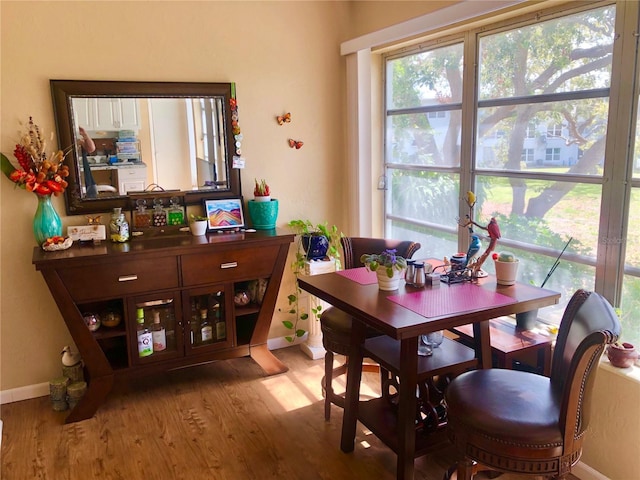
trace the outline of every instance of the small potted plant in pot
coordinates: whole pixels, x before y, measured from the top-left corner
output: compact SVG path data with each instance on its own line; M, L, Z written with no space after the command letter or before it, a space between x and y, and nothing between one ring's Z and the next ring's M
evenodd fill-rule
M275 228L278 214L278 200L270 197L270 187L263 178L260 182L255 178L254 199L248 201L248 211L254 228L258 230L269 230Z
M496 279L497 283L500 285L510 286L516 284L516 279L519 261L512 252L502 252L500 253L494 253L492 257L495 263Z
M396 249L388 249L378 254L363 254L360 259L367 269L377 273L379 288L382 290L394 290L398 289L400 280L407 265L407 260L403 257L396 254Z
M207 230L207 217L198 215L191 214L190 217L189 227L192 235L197 236L201 236L205 234Z

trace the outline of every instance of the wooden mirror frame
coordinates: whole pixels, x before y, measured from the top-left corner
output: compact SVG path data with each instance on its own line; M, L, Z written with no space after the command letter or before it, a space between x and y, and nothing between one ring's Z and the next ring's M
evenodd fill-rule
M230 102L232 97L233 83L155 82L101 81L69 80L50 80L59 147L62 151L74 144L76 136L73 130L72 98L77 96L94 97L124 97L161 98L200 97L224 96L224 121L227 150L226 154L229 188L225 189L181 191L187 205L201 204L206 199L242 197L240 170L232 167L235 141L232 130ZM79 179L79 160L77 154L77 149L73 148L65 160L69 166L70 174L66 179L69 184L64 194L67 215L74 215L105 212L117 207L125 209L130 208L131 203L128 194L104 198L90 199L82 197Z

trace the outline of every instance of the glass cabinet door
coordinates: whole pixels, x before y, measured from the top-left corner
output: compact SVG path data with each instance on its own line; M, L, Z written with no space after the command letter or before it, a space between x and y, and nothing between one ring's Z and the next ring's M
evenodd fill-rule
M184 301L185 309L188 309L188 314L184 313L189 323L185 322L185 342L188 350L195 351L212 348L217 349L233 345L231 341L232 336L227 319L228 306L227 305L228 299L223 286L218 286L191 290L184 292L185 297Z
M129 315L135 336L132 342L131 351L133 362L139 364L163 360L183 355L182 330L180 319L176 317L180 314L180 299L179 295L168 294L161 297L136 297L130 302Z

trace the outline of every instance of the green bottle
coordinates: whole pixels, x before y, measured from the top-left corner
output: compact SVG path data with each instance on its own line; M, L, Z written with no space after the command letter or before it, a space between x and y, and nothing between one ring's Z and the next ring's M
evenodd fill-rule
M153 340L152 333L144 324L144 308L137 308L137 336L139 357L145 357L153 354Z

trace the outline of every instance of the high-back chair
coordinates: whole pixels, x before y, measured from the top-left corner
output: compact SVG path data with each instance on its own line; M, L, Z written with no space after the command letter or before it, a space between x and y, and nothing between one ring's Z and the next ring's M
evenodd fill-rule
M346 313L334 307L330 307L322 313L320 320L323 337L323 345L326 351L325 358L325 375L323 381L323 388L325 392L325 419L329 421L331 402L344 408L344 397L335 394L332 385L334 376L345 374L347 369L347 363L333 369L334 354L340 354L346 356L348 362L352 322L352 317ZM396 249L396 254L409 260L421 246L418 242L387 239L354 237L342 237L341 242L343 250L343 265L346 270L363 266L359 259L363 254L380 253L387 249ZM379 371L379 367L375 365L364 364L363 371ZM372 336L377 334L372 331L367 334Z
M620 325L617 315L606 299L596 293L579 290L571 298L562 318L552 362L551 376L547 377L528 372L500 369L476 370L462 374L451 382L445 393L449 417L449 435L459 454L457 473L458 480L470 480L476 471L488 470L564 478L581 456L583 440L589 424L592 392L599 360L605 346L616 341L620 333Z

